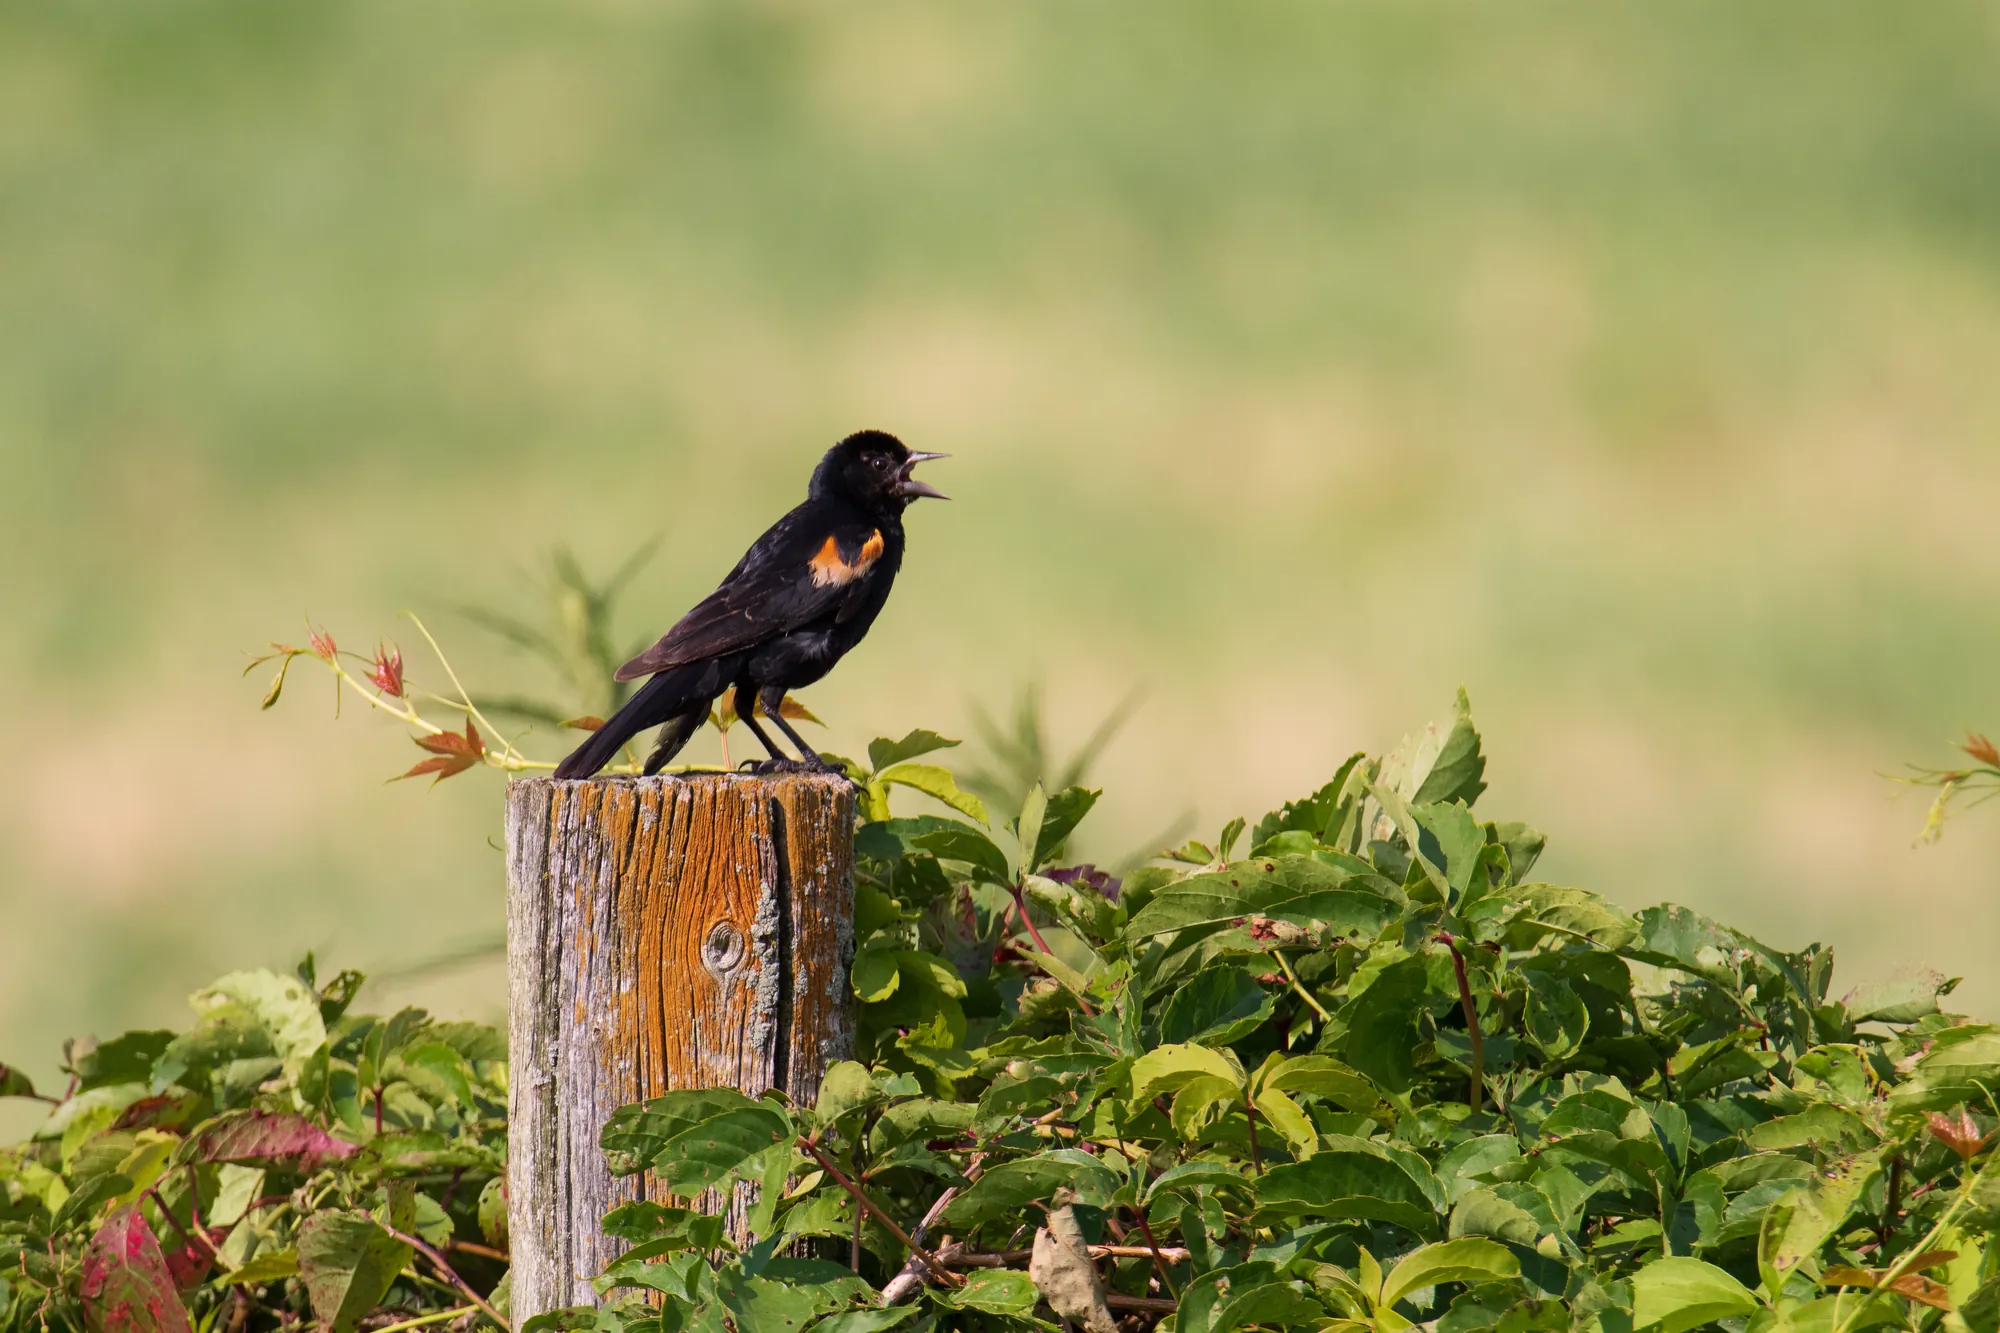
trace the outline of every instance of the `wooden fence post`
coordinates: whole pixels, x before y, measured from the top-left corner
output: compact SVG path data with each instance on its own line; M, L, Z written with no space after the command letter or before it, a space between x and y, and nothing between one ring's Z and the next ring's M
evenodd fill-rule
M717 774L692 778L524 779L509 784L507 811L511 1095L509 1145L511 1311L516 1327L535 1314L597 1299L589 1281L624 1247L603 1237L598 1222L610 1207L657 1192L649 1177L612 1178L599 1146L600 1129L614 1109L676 1089L728 1085L754 1095L774 1087L810 1101L826 1068L852 1051L853 1009L847 978L852 949L852 840L856 802L848 782L826 776L755 777Z

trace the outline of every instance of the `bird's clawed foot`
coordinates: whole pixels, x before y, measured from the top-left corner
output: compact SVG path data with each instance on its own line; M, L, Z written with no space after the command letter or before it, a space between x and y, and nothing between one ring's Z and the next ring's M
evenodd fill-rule
M804 760L781 758L771 758L760 761L746 761L739 770L758 776L768 776L798 774L816 774L824 771L821 767Z
M770 758L760 761L744 761L737 771L757 776L798 775L839 777L860 789L866 785L855 778L843 767L825 760L813 759Z

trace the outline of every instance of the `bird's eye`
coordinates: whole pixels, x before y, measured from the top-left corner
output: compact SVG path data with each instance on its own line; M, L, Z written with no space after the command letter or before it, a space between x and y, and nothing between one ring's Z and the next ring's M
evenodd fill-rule
M884 469L888 463L887 456L878 454L871 457L870 461L872 466L878 471Z

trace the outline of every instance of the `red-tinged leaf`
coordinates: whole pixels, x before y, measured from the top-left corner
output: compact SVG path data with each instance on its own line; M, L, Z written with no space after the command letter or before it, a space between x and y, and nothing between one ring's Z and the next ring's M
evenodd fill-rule
M476 760L484 756L485 750L483 741L472 722L468 718L465 734L461 735L450 731L416 737L415 742L419 747L436 754L461 757Z
M1980 733L1970 733L1966 743L1961 747L1965 753L1990 767L2000 768L2000 750L1991 739Z
M359 1150L353 1145L336 1139L298 1114L254 1110L227 1113L204 1124L188 1140L180 1152L181 1160L208 1163L229 1163L286 1167L311 1172L327 1161L349 1158Z
M133 1130L149 1128L178 1130L186 1124L199 1099L195 1096L158 1095L143 1098L127 1107L111 1125L113 1130Z
M588 715L571 719L560 724L564 727L583 731L594 732L602 728L605 723L605 719L592 715Z
M400 780L435 773L434 783L463 772L475 765L474 760L460 756L443 756L422 761L405 773L392 780Z
M1982 1132L1967 1108L1961 1106L1954 1115L1931 1113L1927 1118L1927 1129L1931 1135L1968 1162L1987 1146L1997 1131Z
M800 702L788 694L781 702L780 711L782 717L790 719L804 720L823 726L822 722Z
M190 1240L175 1249L166 1252L164 1257L169 1273L178 1289L188 1290L200 1285L206 1280L213 1265L213 1253Z
M309 628L309 640L312 651L324 661L330 664L335 660L338 650L335 641L331 635L322 628Z
M404 696L403 659L399 648L386 649L378 643L369 680L381 691L390 696L400 698Z
M191 1333L190 1322L157 1239L136 1206L129 1205L114 1212L93 1237L83 1259L81 1297L89 1333Z
M1913 1271L1904 1273L1892 1282L1884 1282L1892 1269L1866 1270L1843 1266L1831 1266L1821 1279L1822 1285L1887 1290L1933 1308L1950 1311L1953 1307L1947 1287ZM1918 1258L1932 1261L1931 1266L1956 1258L1956 1252L1935 1252Z
M718 729L725 732L735 725L739 718L734 706L734 691L724 693L711 712L710 722Z

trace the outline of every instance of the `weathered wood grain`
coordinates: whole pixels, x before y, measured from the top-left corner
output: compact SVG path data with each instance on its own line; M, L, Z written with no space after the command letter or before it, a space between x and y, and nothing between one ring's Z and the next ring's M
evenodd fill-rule
M598 1146L600 1128L615 1108L676 1089L724 1085L756 1094L775 1087L810 1101L826 1068L851 1051L853 1017L846 972L852 951L852 790L833 777L714 775L695 778L525 779L509 784L507 810L511 1095L509 1184L513 1319L517 1325L536 1313L596 1299L589 1282L622 1247L602 1236L598 1220L616 1204L655 1194L650 1178L612 1178Z

